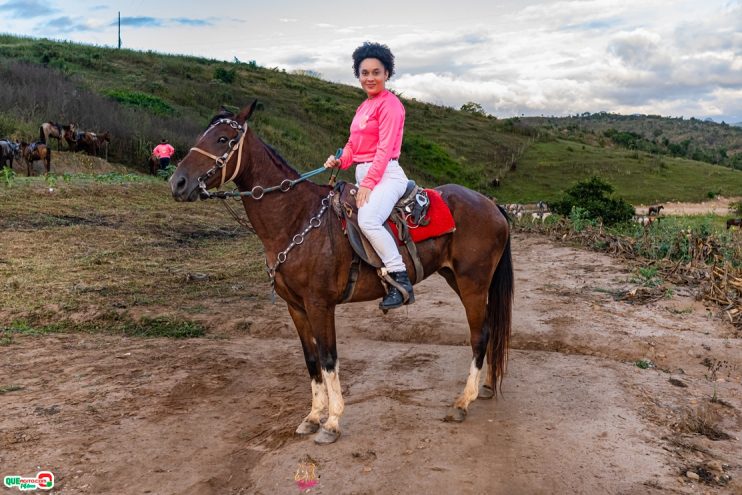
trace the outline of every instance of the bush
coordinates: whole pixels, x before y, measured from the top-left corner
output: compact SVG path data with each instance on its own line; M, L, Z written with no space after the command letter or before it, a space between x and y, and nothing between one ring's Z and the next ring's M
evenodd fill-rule
M119 102L130 106L142 108L148 110L157 115L166 115L172 113L174 110L167 102L156 96L141 92L136 91L116 90L111 90L104 93L108 96Z
M230 84L234 82L236 78L236 73L235 69L226 69L222 67L217 67L214 71L214 79L225 83Z
M609 195L614 192L614 187L595 176L587 180L579 182L565 193L564 197L552 204L552 210L564 216L569 216L573 214L573 209L578 208L580 220L588 219L595 220L601 219L605 225L611 225L623 222L629 221L635 213L633 206L621 198L610 198Z

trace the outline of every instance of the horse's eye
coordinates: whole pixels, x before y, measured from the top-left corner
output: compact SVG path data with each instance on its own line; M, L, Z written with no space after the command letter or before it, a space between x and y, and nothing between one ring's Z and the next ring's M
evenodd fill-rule
M228 138L224 136L223 136L218 139L219 144L220 143L226 143L228 140Z

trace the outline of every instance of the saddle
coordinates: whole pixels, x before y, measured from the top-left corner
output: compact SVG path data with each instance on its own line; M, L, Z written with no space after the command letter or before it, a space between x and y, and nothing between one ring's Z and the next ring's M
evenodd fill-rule
M424 270L418 254L416 246L410 235L410 226L427 225L428 221L427 214L430 203L426 191L410 179L402 197L395 206L389 219L384 225L391 235L407 248L415 269L414 284L424 280ZM335 212L343 222L344 231L349 240L355 254L351 269L351 276L343 301L349 300L357 277L358 265L361 260L378 270L383 269L383 264L380 258L370 243L363 234L358 223L358 209L356 203L356 195L358 188L343 181L339 181L334 187L335 193L332 198L332 206ZM389 278L384 271L380 273L383 281L389 282ZM394 230L390 227L389 222L394 224Z

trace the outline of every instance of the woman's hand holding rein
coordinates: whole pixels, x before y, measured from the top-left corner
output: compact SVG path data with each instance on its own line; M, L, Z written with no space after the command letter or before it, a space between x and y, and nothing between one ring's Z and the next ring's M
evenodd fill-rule
M326 168L332 168L339 167L341 163L339 159L332 155L330 155L327 159L323 166Z

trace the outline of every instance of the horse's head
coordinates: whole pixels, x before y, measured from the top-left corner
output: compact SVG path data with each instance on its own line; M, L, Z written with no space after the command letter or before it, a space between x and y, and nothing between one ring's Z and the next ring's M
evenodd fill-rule
M172 194L176 201L194 201L199 198L201 191L220 186L223 182L228 182L237 172L238 155L237 150L246 131L245 123L253 112L257 104L256 99L252 104L244 108L235 116L232 112L224 111L215 116L207 128L199 137L195 145L179 163L175 172L170 180Z

